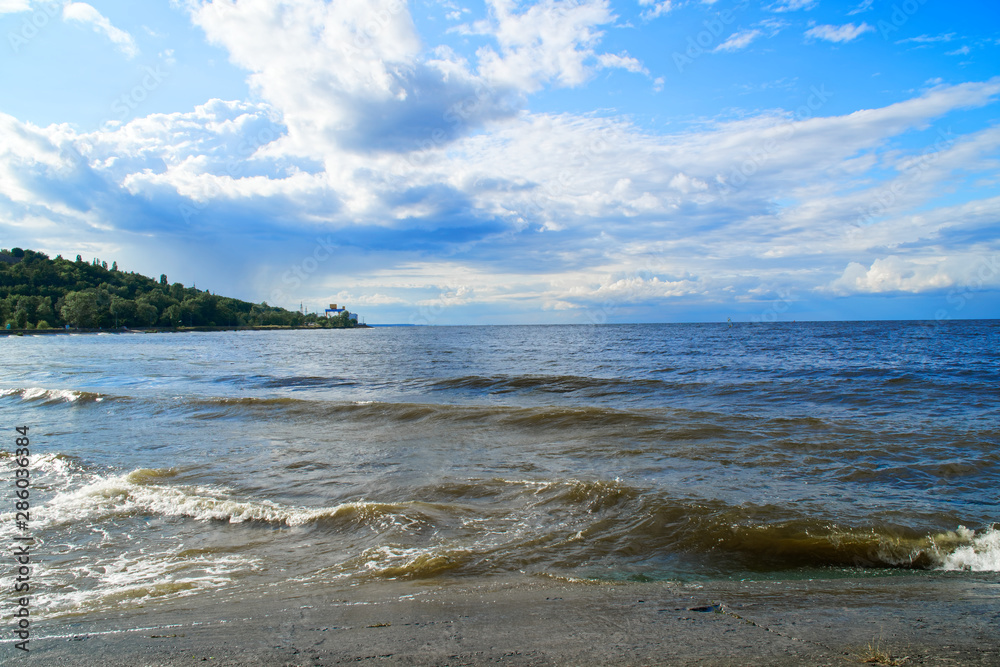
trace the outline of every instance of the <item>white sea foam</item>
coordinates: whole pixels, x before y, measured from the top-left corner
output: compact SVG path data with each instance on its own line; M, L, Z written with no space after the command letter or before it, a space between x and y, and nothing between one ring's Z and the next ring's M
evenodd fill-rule
M979 533L960 526L956 532L959 537L970 543L957 547L945 557L941 570L990 571L1000 571L1000 530L993 526Z
M39 575L45 577L47 592L41 599L39 612L47 616L87 612L106 607L134 606L150 598L170 598L187 596L229 584L235 575L260 569L258 559L232 554L193 554L181 551L154 553L139 550L116 554L108 558L90 557L73 566L50 571L40 571Z
M61 402L72 403L89 398L97 402L103 401L104 397L98 394L71 390L48 389L40 387L30 387L28 388L11 388L0 390L0 397L19 395L23 401L38 401L46 403L57 403Z
M73 491L58 494L38 511L42 528L81 522L97 522L113 516L136 514L152 514L162 516L183 516L201 520L219 520L234 523L260 521L293 527L308 524L321 519L352 516L377 524L383 528L393 525L406 528L414 523L414 519L404 516L405 504L390 504L359 501L318 508L288 506L268 500L248 501L232 498L230 490L219 486L174 485L158 483L176 475L176 471L141 469L122 475L97 479Z
M71 459L57 452L51 452L43 454L34 454L29 457L29 467L33 477L37 478L46 475L54 475L62 477L68 477L75 469ZM0 451L0 460L16 458L15 451L4 452Z
M369 574L390 578L430 576L458 568L472 557L474 552L465 548L423 547L411 548L394 545L383 545L365 550L360 556L344 564L350 566L353 562Z
M67 478L74 472L75 467L70 459L58 453L46 453L48 454L37 455L31 458L30 466L33 473L37 475L41 473Z

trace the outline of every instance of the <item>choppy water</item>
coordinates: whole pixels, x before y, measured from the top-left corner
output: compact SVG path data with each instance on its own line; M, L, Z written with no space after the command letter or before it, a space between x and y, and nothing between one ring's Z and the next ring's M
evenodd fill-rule
M32 532L37 539L39 605L50 615L85 614L123 605L152 603L215 588L266 586L288 580L316 585L416 577L543 576L605 580L829 576L949 570L1000 570L1000 321L978 322L407 328L325 331L49 336L0 339L1 456L10 464L15 425L29 425L33 451ZM13 506L0 508L0 539L14 536Z

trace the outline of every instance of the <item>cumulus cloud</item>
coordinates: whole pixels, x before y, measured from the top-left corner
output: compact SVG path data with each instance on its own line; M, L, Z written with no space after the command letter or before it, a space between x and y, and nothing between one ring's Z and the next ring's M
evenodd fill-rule
M867 23L863 23L857 26L852 23L848 23L840 26L828 25L818 25L806 31L806 36L836 43L850 42L865 33L874 31L873 27Z
M489 18L461 29L467 33L484 36L496 44L479 47L473 63L442 46L428 50L418 36L406 4L395 0L324 2L320 0L245 0L238 5L228 0L188 2L193 19L213 41L227 48L234 63L249 71L251 86L282 114L288 128L287 147L320 158L334 151L365 152L369 150L400 152L443 148L487 123L515 116L525 95L547 85L576 86L588 80L596 68L619 68L645 74L643 64L626 54L599 53L596 48L603 34L599 28L614 21L607 0L545 0L523 7L512 0L489 0Z
M333 149L407 151L426 145L444 145L488 120L509 116L514 112L513 90L501 82L489 81L471 72L467 63L443 48L429 58L421 58L422 47L405 4L395 0L351 1L328 3L318 0L251 0L238 4L219 0L189 5L194 21L206 31L209 39L227 48L234 63L252 72L249 80L255 91L281 112L288 129L288 147L301 153L323 156Z
M124 54L129 58L134 58L140 53L134 39L129 33L114 26L108 18L104 16L90 4L79 2L68 2L63 8L63 19L90 25L94 31L105 36Z
M842 294L877 294L933 292L959 286L977 289L1000 287L1000 255L987 255L956 257L938 257L910 259L892 255L874 260L869 268L856 262L849 263L840 277L829 286L836 292Z
M479 49L480 72L491 81L515 87L520 90L532 92L549 83L564 86L577 86L588 80L592 72L591 61L597 56L595 49L603 34L599 27L614 22L614 17L606 0L543 0L517 13L515 0L489 0L492 22L490 30L500 46L499 54L490 47Z

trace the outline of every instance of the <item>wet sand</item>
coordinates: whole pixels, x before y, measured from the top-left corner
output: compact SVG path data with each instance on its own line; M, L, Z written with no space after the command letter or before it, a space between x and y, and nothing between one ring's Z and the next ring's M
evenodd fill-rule
M37 665L326 665L350 663L408 665L836 665L859 664L873 655L866 648L873 642L906 665L1000 665L1000 577L995 574L950 574L784 582L747 582L594 584L543 579L372 583L350 587L325 587L289 583L282 589L261 593L220 592L84 620L69 618L36 621L29 659ZM4 664L27 662L7 641Z

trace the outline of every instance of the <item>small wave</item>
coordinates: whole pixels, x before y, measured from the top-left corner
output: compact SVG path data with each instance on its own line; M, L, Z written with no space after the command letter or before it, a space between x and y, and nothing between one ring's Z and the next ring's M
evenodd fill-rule
M489 393L508 393L522 391L534 391L550 393L562 393L585 392L589 395L601 396L650 391L665 385L663 381L657 379L639 378L628 379L570 375L540 375L488 376L470 375L431 381L427 386L432 390L483 390Z
M278 415L306 419L349 419L361 422L384 424L388 422L401 423L494 425L530 429L563 429L568 428L627 427L640 428L661 426L669 423L661 410L627 410L599 407L563 407L549 406L527 407L462 405L359 400L347 402L315 400L302 400L295 398L222 397L218 398L198 398L183 402L179 408L192 410L193 418L204 420ZM671 416L677 416L684 411L671 410Z
M124 517L168 516L233 523L258 523L275 528L306 527L335 541L340 534L358 549L337 567L338 575L412 578L522 571L573 575L599 562L624 571L652 568L679 558L697 562L708 571L784 571L802 568L841 568L1000 571L1000 530L992 526L977 532L961 527L953 531L933 532L903 525L844 525L785 506L734 504L611 480L473 478L447 481L411 489L405 498L376 501L361 499L325 507L301 507L272 501L239 498L228 488L178 484L179 471L169 469L137 469L122 475L99 478L71 492L63 492L38 508L37 524L40 529L76 524L100 526Z
M938 537L936 541L952 542L953 550L944 557L940 570L990 571L995 572L1000 571L1000 530L993 525L979 534L960 525L957 531ZM956 546L954 542L963 543Z
M458 548L405 548L389 545L385 545L365 550L362 554L344 564L347 568L359 570L365 575L386 579L407 578L423 579L431 578L459 570L475 556L473 550Z
M30 457L30 468L33 474L47 473L64 476L68 476L71 472L75 470L75 457L53 452L42 454L35 454ZM0 460L16 458L14 452L0 451Z
M0 397L18 396L24 401L37 402L43 404L100 402L105 400L106 396L98 393L70 390L60 390L32 387L28 388L13 388L0 390Z
M39 511L42 528L80 522L98 522L112 517L139 515L181 516L206 521L225 521L231 523L258 522L276 526L293 527L330 521L373 526L381 528L400 527L405 530L427 520L415 503L390 503L359 501L342 503L332 507L313 508L288 506L268 500L249 501L231 498L228 490L220 487L171 485L161 483L179 474L173 469L138 469L125 474L96 480L74 491L58 494Z
M260 569L260 561L243 555L210 553L202 554L139 551L117 554L110 558L89 558L77 564L65 568L45 570L47 594L40 597L40 613L48 617L85 614L101 609L141 606L154 597L162 599L184 597L227 585L239 574Z
M261 380L258 386L265 388L277 388L302 389L356 386L357 382L349 379L334 377L308 376L295 376L291 377L274 377Z

